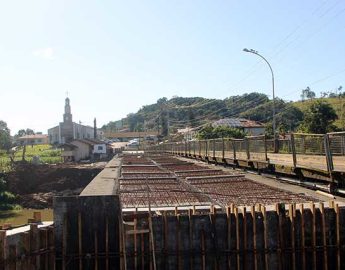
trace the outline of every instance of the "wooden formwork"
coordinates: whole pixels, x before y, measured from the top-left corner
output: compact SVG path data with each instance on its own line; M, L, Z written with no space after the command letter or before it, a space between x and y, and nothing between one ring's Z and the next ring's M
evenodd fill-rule
M9 230L0 230L0 270L25 270L48 269L54 269L55 262L54 243L54 231L53 226L44 226L36 224L32 224L17 228Z
M298 204L284 205L278 204L270 208L260 205L237 208L233 206L227 207L226 212L218 212L212 206L208 214L198 212L195 207L188 210L181 211L176 208L173 212L160 211L151 217L148 212L136 212L122 216L127 230L123 230L122 257L122 269L345 269L345 209L332 202L327 207L322 203ZM148 227L151 222L152 234Z

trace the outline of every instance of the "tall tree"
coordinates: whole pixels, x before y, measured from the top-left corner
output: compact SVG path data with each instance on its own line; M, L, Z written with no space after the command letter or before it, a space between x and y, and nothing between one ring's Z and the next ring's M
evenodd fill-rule
M11 140L10 131L7 125L7 123L1 120L0 121L0 149L8 150L10 149L12 144Z
M304 119L301 125L301 130L311 133L318 133L323 134L332 131L337 130L333 123L337 118L337 114L333 108L330 104L326 102L321 100L317 100L310 104L307 110L306 110Z

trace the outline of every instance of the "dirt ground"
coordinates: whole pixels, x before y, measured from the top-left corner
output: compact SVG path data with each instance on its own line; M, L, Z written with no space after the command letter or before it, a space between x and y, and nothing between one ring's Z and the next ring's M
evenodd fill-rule
M8 185L11 192L18 195L18 204L25 208L34 208L39 209L52 207L52 197L61 195L65 196L74 195L78 195L83 189L105 166L106 162L98 162L100 163L86 164L68 164L42 165L22 164L17 166L15 170L6 175Z

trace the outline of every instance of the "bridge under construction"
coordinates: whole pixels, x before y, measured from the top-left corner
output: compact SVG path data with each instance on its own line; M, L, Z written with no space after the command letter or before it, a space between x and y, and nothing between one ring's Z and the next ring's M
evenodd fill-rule
M225 150L217 151L218 140L206 142L207 151L203 152L202 143L192 143L201 147L194 149L186 144L162 145L143 152L132 153L113 158L106 166L78 196L54 198L54 223L45 225L34 221L29 227L15 233L3 230L0 234L0 241L3 248L0 254L1 269L269 269L343 269L345 256L345 200L323 192L317 193L313 190L287 184L258 175L247 174L238 168L246 164L248 169L257 169L262 174L263 167L251 167L253 160L244 162L236 158L232 164ZM320 186L328 186L332 178L324 179L324 185L320 181Z

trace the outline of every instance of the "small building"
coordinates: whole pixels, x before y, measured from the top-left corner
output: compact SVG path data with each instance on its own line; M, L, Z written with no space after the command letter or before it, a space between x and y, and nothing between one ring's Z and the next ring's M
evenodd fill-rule
M158 131L145 131L141 132L105 132L104 135L106 138L111 139L116 139L122 142L126 142L131 140L134 139L143 139L147 140L147 138L151 138L148 140L151 140L156 141L158 137L159 134Z
M105 143L101 141L90 139L77 139L67 143L65 143L59 146L63 149L62 156L65 162L72 162L70 161L78 162L82 160L89 160L93 161L107 158L111 152L111 148Z
M34 135L26 135L18 138L17 141L18 145L33 145L48 144L48 135L40 134L36 134Z
M248 135L253 136L261 135L265 134L265 126L261 123L257 121L250 120L242 118L225 118L216 121L212 123L213 128L214 127L221 126L227 126L233 128L237 128L242 130L248 134Z

